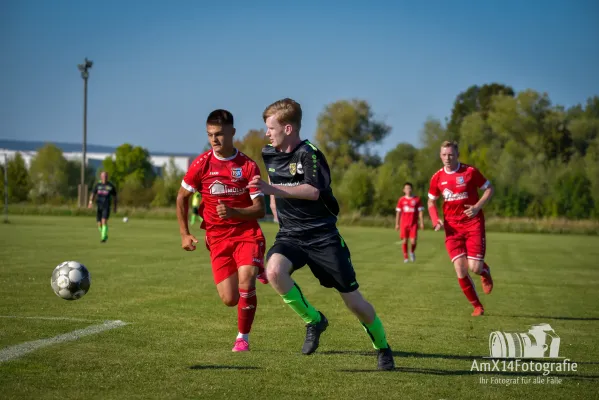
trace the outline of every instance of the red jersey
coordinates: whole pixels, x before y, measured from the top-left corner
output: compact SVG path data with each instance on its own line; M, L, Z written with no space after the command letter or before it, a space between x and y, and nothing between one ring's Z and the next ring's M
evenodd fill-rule
M478 190L484 190L491 184L475 167L460 163L455 171L447 172L444 167L434 174L430 182L430 187L428 195L429 199L436 200L441 194L444 200L443 205L443 218L449 222L460 223L464 223L472 219L464 213L466 205L475 205L479 199ZM473 219L481 221L485 219L481 209Z
M401 226L410 226L418 224L418 213L424 210L420 198L416 196L409 198L405 196L399 198L396 208L396 211L401 213Z
M202 201L199 208L199 213L203 219L201 227L209 233L214 233L218 235L226 235L230 232L239 232L247 229L251 236L261 233L257 220L250 221L232 218L221 219L216 212L216 208L220 201L231 208L245 208L251 206L254 198L263 194L256 189L248 189L247 185L254 176L260 175L260 171L256 163L244 154L236 150L234 155L225 159L219 158L211 150L195 158L184 177L181 185L190 192L201 192Z

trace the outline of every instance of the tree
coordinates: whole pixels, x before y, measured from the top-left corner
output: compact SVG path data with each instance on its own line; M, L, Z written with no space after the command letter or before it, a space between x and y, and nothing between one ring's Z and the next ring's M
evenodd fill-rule
M67 160L66 170L67 170L68 181L67 188L66 197L70 199L76 199L78 196L78 187L81 182L81 160ZM84 173L84 181L88 186L88 191L92 190L95 183L95 178L94 169L87 164Z
M369 154L370 146L381 142L390 132L391 128L383 122L375 120L370 105L365 100L354 100L349 101L344 100L329 104L318 117L318 124L315 139L318 146L325 155L331 169L338 171L344 171L355 162L361 161L372 160Z
M104 170L109 174L109 178L116 186L120 188L126 180L131 181L136 180L136 186L147 188L151 187L156 176L154 169L150 161L150 156L148 151L139 146L134 147L126 142L116 149L114 160L110 155L105 159L103 163Z
M29 195L31 188L31 182L28 171L23 158L21 154L18 151L13 158L9 159L7 163L8 189L9 202L13 203L26 201ZM4 170L5 166L0 166L0 197L1 201L4 201Z
M169 160L168 164L164 165L163 172L163 176L156 179L155 180L152 188L154 195L152 202L152 206L164 207L174 205L176 201L177 194L182 180L185 173L177 168L177 167L172 156Z
M408 181L411 169L406 162L401 162L393 163L388 160L377 169L374 184L374 197L373 201L374 205L374 213L384 215L394 215L398 198L402 196L404 183Z
M463 120L469 115L476 112L480 112L484 120L491 107L492 97L498 94L513 97L515 93L511 87L501 84L493 83L491 84L485 84L481 87L475 85L471 86L465 91L460 93L456 98L451 113L451 117L447 127L448 135L448 140L460 141L460 130Z
M369 213L374 196L373 183L373 171L362 162L358 162L351 165L344 176L338 187L338 192L341 205L346 209L352 211L357 211L363 213Z
M31 162L30 169L30 175L32 183L31 197L36 201L40 202L51 201L60 201L66 199L68 192L68 182L67 161L64 157L62 152L59 148L52 144L47 144L39 150Z
M267 173L265 165L262 158L262 150L269 142L265 135L265 131L261 129L259 130L250 130L240 139L235 140L234 144L237 149L245 154L257 163L263 178L267 180Z

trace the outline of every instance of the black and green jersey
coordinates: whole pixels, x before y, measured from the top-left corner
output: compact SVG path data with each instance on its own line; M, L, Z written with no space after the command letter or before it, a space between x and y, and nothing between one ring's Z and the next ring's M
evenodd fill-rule
M96 183L93 189L93 193L95 197L98 207L110 207L112 199L112 197L117 195L115 185L109 181L105 183L100 182Z
M261 153L272 185L295 186L307 183L320 191L319 199L315 201L300 199L276 198L276 206L280 227L279 234L301 238L312 238L337 232L336 223L339 210L339 205L330 186L331 182L330 169L324 155L312 144L308 140L304 140L292 151L288 153L277 151L273 146L266 146Z

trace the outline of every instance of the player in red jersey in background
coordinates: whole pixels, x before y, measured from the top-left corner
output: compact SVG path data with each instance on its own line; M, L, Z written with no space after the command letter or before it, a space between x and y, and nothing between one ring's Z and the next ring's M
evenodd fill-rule
M419 196L413 196L413 186L410 182L406 182L403 189L405 196L399 198L396 208L396 224L395 229L400 232L400 238L402 241L402 247L404 258L404 264L411 260L413 263L415 260L415 251L417 243L417 237L418 227L424 229L423 211L424 209ZM408 261L408 238L410 241L411 247Z
M484 314L484 309L479 299L473 282L469 274L469 270L476 274L481 276L483 291L487 294L491 293L493 285L490 269L484 260L486 249L485 221L482 208L492 197L494 190L490 183L476 168L459 162L458 146L456 142L447 141L442 144L440 154L444 167L434 174L430 182L428 209L435 231L444 227L446 238L445 242L447 251L454 265L458 280L463 292L474 308L472 316L479 316ZM439 219L434 200L443 195L443 209L444 221ZM478 193L479 189L485 192L479 199Z
M219 294L224 304L230 307L237 306L239 333L232 351L249 351L249 335L257 307L255 282L258 275L263 283L267 283L264 272L265 238L257 220L265 216L265 204L263 194L256 189L247 189L248 182L256 175L260 175L260 171L256 163L233 146L233 138L235 131L232 114L225 110L215 110L208 116L206 124L208 137L212 150L202 154L194 160L183 179L177 198L177 213L183 249L194 252L198 240L190 233L187 218L189 198L197 191L201 192L202 200L198 213L203 219L201 228L206 230L205 243L210 253L213 276Z

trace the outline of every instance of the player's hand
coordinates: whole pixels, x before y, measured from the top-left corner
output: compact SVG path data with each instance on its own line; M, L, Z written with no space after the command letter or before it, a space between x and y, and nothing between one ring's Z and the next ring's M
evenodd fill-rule
M257 175L252 178L248 184L247 188L254 188L256 189L265 195L269 195L274 194L273 188L274 187L269 184L263 180L261 179L259 175Z
M399 225L396 224L395 226L395 230L398 231L399 231L400 228Z
M91 209L92 207L92 202L90 202L92 201L88 202L88 209Z
M470 205L465 205L466 210L464 212L467 216L471 218L477 215L480 210L480 208L476 206Z
M217 213L220 218L223 219L231 218L233 216L234 210L222 202L222 200L218 200L218 204L216 208Z
M439 231L443 226L443 221L439 220L435 226L434 225L434 230L437 231Z
M420 225L420 229L423 230L425 229L424 223L421 223Z
M196 243L198 243L198 241L193 235L189 234L185 235L182 235L182 248L187 251L192 251L196 250L195 242Z

